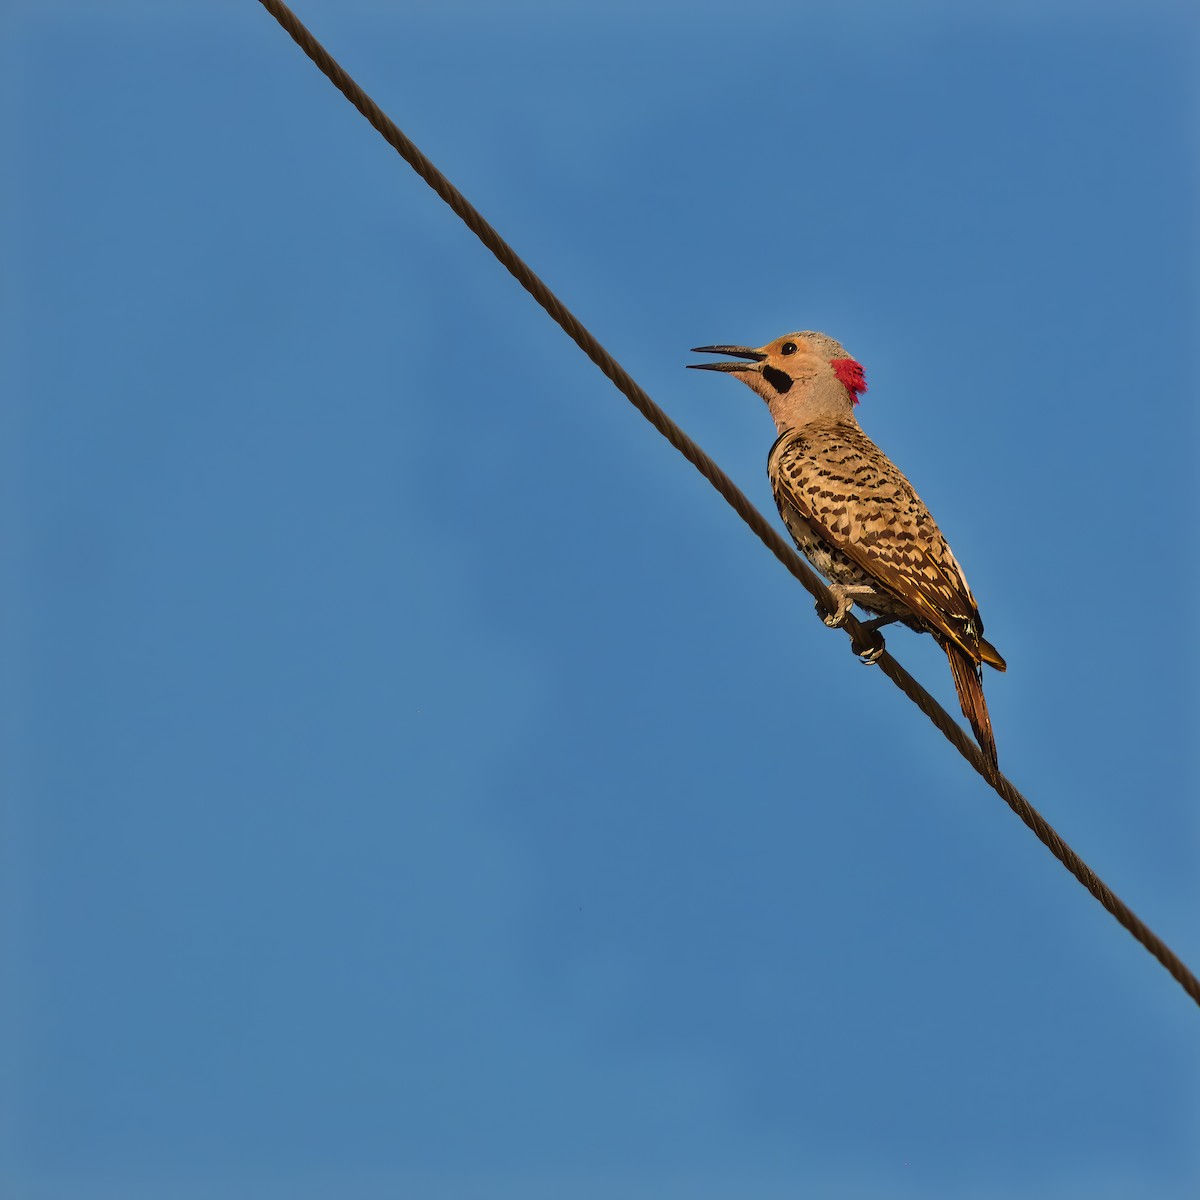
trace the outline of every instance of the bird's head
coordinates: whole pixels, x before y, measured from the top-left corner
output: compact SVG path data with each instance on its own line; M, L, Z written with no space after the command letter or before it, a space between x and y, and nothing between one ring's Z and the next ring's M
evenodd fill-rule
M691 368L717 371L732 374L762 396L781 430L818 418L848 415L867 387L862 367L837 341L822 333L804 331L785 335L759 348L725 345L697 347L694 352L724 354L743 361L689 364Z

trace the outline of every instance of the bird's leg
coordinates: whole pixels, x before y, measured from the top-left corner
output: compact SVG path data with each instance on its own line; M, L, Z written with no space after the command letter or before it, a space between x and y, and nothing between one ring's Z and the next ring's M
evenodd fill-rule
M865 631L874 632L901 619L897 616L880 616L861 623L861 628Z
M883 616L859 624L860 634L852 640L852 649L865 665L875 665L886 650L886 645L878 630L899 618ZM865 585L843 585L834 583L829 585L829 591L836 604L835 612L828 613L818 601L816 608L824 623L831 628L840 628L845 622L856 596L867 596L875 594L875 588Z
M865 665L875 665L886 649L886 644L883 638L879 635L878 630L899 620L899 616L878 616L870 620L860 623L859 629L863 636L852 641L852 648Z
M819 600L815 606L824 623L831 628L840 628L844 623L854 603L853 596L874 595L875 589L866 585L845 585L834 583L829 585L829 592L836 605L834 613L829 613Z
M879 635L878 630L900 619L898 616L879 616L859 624L860 636L852 640L852 648L864 665L875 665L886 649L886 644L883 638Z

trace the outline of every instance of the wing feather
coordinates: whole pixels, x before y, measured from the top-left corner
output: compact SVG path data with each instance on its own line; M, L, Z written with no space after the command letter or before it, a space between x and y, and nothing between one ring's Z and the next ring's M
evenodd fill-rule
M778 502L790 504L823 540L841 552L929 628L960 647L975 663L988 659L981 649L982 622L966 579L942 533L907 479L857 426L840 424L829 426L808 426L783 435L772 449L770 473Z

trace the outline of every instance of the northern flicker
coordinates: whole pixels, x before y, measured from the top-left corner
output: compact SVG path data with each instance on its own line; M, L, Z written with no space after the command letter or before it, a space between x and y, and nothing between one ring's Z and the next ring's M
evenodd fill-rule
M807 331L788 334L758 349L726 345L698 347L695 352L725 354L738 361L689 365L734 375L765 400L779 432L768 459L768 473L778 509L798 548L828 581L838 608L822 617L829 626L841 626L854 602L876 616L869 629L898 620L918 632L930 632L946 653L962 710L993 770L997 764L996 748L981 682L981 664L1005 671L1004 658L983 638L983 625L968 583L947 542L909 481L861 429L853 410L866 386L862 367L837 341L821 333Z

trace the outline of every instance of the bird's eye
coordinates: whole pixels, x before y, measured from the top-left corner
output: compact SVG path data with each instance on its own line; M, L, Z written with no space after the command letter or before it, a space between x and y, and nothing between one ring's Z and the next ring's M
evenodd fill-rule
M797 348L796 344L794 342L788 341L781 346L781 353L784 355L790 355L796 352Z

